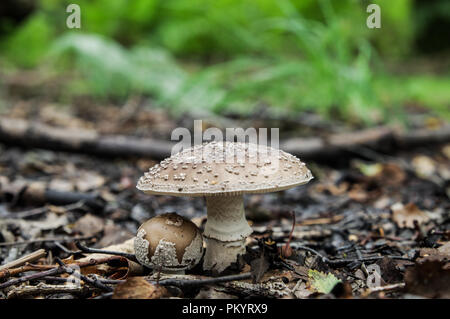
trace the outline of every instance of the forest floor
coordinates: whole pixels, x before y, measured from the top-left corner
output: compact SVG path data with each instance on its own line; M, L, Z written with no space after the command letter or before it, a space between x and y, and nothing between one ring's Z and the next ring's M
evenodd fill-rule
M86 248L105 248L116 252L133 253L130 244L140 224L153 216L166 212L176 212L192 220L203 230L205 222L205 199L146 195L136 189L136 182L141 175L160 160L127 155L105 156L69 152L15 145L3 140L0 144L0 265L0 298L157 298L161 297L202 298L406 298L411 297L450 298L450 141L382 153L374 150L341 160L329 158L321 161L305 161L315 177L311 183L282 192L245 196L246 215L254 231L247 241L247 252L239 269L232 270L220 277L210 277L199 266L180 276L154 273L124 257L109 254L87 253ZM163 111L143 108L132 99L124 107L106 106L93 107L89 100L80 100L69 109L33 98L13 101L10 107L2 110L2 120L19 119L73 130L94 130L103 134L116 134L167 140L175 127L192 126L192 118L185 116L175 119ZM311 114L303 115L316 119L302 123L280 119L273 123L253 118L244 121L228 118L224 122L234 121L243 127L280 127L280 137L331 135L347 130L338 123L330 125ZM416 124L439 130L440 120L433 119ZM281 256L280 249L288 243L290 237L291 256ZM207 125L225 125L211 120Z

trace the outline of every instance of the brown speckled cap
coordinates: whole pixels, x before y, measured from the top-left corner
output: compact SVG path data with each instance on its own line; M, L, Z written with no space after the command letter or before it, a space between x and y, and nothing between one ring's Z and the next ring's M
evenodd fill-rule
M283 151L262 145L234 142L211 142L184 150L166 159L154 166L140 178L137 185L138 189L148 194L180 196L214 196L235 195L253 193L262 193L279 191L307 183L313 178L312 174L305 164L296 157Z
M175 213L166 213L154 217L141 225L138 230L134 243L136 257L140 263L149 267L161 266L164 270L179 270L191 268L199 262L202 256L203 250L203 242L201 233L195 224L189 220Z

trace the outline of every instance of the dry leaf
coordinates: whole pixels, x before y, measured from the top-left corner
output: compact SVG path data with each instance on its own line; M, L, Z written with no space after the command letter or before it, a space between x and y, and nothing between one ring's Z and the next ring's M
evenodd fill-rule
M367 191L365 190L363 186L359 184L355 184L352 188L348 193L348 197L353 200L359 202L364 202L368 201L369 197L369 195Z
M91 190L96 189L104 185L105 181L104 177L94 172L88 171L82 171L78 177L75 182L75 184L77 188L80 192L86 192Z
M442 149L442 153L449 159L450 159L450 144L445 145Z
M428 222L429 218L426 213L420 210L414 203L410 203L404 206L402 203L397 203L393 205L392 204L391 209L393 213L393 219L397 225L401 228L415 228L414 223L416 220L419 225Z
M158 299L170 296L166 288L158 285L153 285L146 281L144 277L130 277L123 283L119 284L115 287L112 299Z
M116 244L119 244L129 239L134 237L134 234L133 234L126 229L119 226L115 224L109 224L104 227L104 234L100 241L98 242L98 246L100 247L104 247Z
M48 186L50 189L60 191L66 192L70 192L74 191L74 186L72 182L68 181L69 180L55 178L51 180Z
M36 227L40 230L50 230L58 228L64 226L68 224L68 220L66 216L62 215L58 216L57 214L51 212L47 214L44 220L34 221L20 221L28 224L32 227Z
M76 222L72 229L75 231L80 233L85 236L91 236L95 235L100 232L103 231L105 224L104 220L98 217L91 214L86 214Z
M381 171L377 173L375 177L380 183L393 186L396 185L401 185L405 180L407 176L403 168L402 169L399 165L392 163L385 163L387 164L383 164Z
M306 284L306 283L301 280L299 280L296 285L293 289L292 291L295 297L299 299L305 299L309 297L310 295L314 293L313 291L309 290Z
M412 161L412 164L417 175L421 177L429 177L431 176L435 173L436 169L436 164L434 160L429 157L422 155L420 155L415 157Z
M450 298L450 269L444 269L444 263L437 261L426 261L423 263L418 263L412 268L406 269L405 275L406 291L410 293L430 298L443 298L447 299Z
M421 263L422 263L426 261L438 261L444 263L444 268L446 269L450 269L450 242L447 242L447 243L437 249L433 248L424 248L420 249L420 257L417 261Z
M219 291L212 287L205 287L207 288L202 288L196 296L195 299L238 299L238 297L233 295L228 294L224 292Z
M134 254L134 237L120 244L105 247L100 249L111 251L127 253ZM81 258L76 261L79 262L84 262L89 261L93 259L96 260L111 256L112 255L97 253L93 253L91 254L86 254L86 257ZM108 273L116 269L106 264L101 264L92 267L96 267L95 268L94 272L98 274L103 274ZM81 270L83 271L86 269L84 268ZM90 271L92 270L87 270Z
M267 270L269 269L270 263L266 254L264 254L264 250L262 250L261 255L257 258L251 261L250 265L251 267L251 271L252 275L253 283L255 283L259 282Z

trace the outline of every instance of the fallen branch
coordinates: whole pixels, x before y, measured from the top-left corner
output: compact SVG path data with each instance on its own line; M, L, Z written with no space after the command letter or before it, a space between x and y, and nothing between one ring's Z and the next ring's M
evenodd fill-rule
M157 281L148 281L153 284L158 284L164 286L175 286L181 288L194 287L198 287L206 285L210 285L227 282L240 280L251 279L251 272L240 274L217 277L202 279L186 280L188 279L164 279Z
M48 206L43 206L45 207L40 207L32 209L26 211L10 213L5 216L4 214L3 218L21 219L25 219L31 217L35 217L39 215L43 214L50 210ZM66 211L72 211L70 210L80 209L84 207L84 203L83 201L79 201L74 203L63 206L60 206L60 208Z
M370 288L367 290L367 294L370 294L374 292L378 292L391 291L405 288L405 283L395 283L397 284L393 284L382 286Z
M53 127L44 124L17 119L2 117L0 121L0 142L11 145L17 145L25 147L33 147L61 151L66 151L112 157L140 157L156 159L162 159L170 156L172 148L175 144L167 141L119 135L102 135L94 131L89 130ZM433 144L450 142L450 124L437 130L429 130L423 129L410 132L400 132L394 129L386 127L381 127L346 133L334 134L326 138L319 137L307 138L294 138L283 141L279 144L281 149L307 160L328 160L336 156L341 156L345 154L350 157L362 147L384 152L394 151L400 148L409 148Z
M47 252L43 249L39 249L39 250L33 252L20 258L10 262L1 266L0 267L0 271L6 269L18 267L30 262L37 260L45 256Z
M412 131L402 132L386 127L375 128L347 133L336 134L332 135L327 138L293 138L280 143L280 148L303 159L327 159L337 156L359 154L362 147L386 153L394 151L398 149L409 149L415 147L425 146L450 142L450 124L437 130L431 130L423 129Z
M85 283L90 285L94 287L108 292L112 292L114 290L112 287L108 286L100 281L101 280L93 279L89 278L89 277L84 275L77 271L73 268L69 266L67 266L58 258L56 258L56 262L64 269L66 273L72 275L72 274L84 281Z
M0 247L12 246L16 246L30 244L48 242L68 242L80 240L87 240L92 238L95 237L91 235L92 236L67 237L63 237L43 238L39 238L31 240L23 241L8 242L0 243Z
M35 295L42 295L62 293L79 294L83 293L87 291L86 287L84 287L77 285L52 285L41 283L37 284L39 285L33 286L23 286L12 289L7 295L7 299L17 298Z
M10 280L4 283L0 284L0 289L4 289L8 287L13 285L17 285L24 282L37 279L48 276L61 274L65 272L65 269L62 267L56 267L54 268L40 272L31 274L18 278Z
M78 241L75 243L77 248L82 252L85 253L94 253L111 255L123 257L128 259L137 263L139 263L134 254L126 253L125 252L111 251L107 250L90 248L83 245Z
M39 271L52 269L55 267L51 265L25 265L17 268L5 269L3 269L0 273L0 281L6 278L8 278L16 275L22 273L32 271Z
M35 271L50 270L55 268L55 265L25 265L17 268L5 269L0 272L0 280L6 278L22 273L31 271ZM123 257L117 256L111 256L97 259L90 259L86 261L79 262L75 262L72 264L81 268L98 265L124 261Z
M18 278L10 280L4 283L0 284L0 289L4 289L13 285L17 285L24 282L45 278L51 276L59 275L65 273L69 274L73 274L78 277L86 283L96 288L109 292L114 289L108 286L100 280L90 278L84 275L83 275L74 268L75 267L80 268L109 262L122 257L108 257L101 260L97 260L93 259L87 262L81 263L65 264L59 258L55 258L59 265L59 266L43 271L31 274ZM35 268L30 270L37 270Z
M0 142L17 146L32 147L71 152L85 153L102 156L130 156L147 157L157 159L163 159L169 154L173 145L164 141L160 141L148 138L139 138L128 136L119 136L121 135L109 136L101 135L94 131L89 130L53 127L40 123L27 121L20 119L2 117L0 120Z
M323 255L317 251L309 247L297 244L298 243L291 243L291 247L295 249L304 250L310 252L319 257L320 257L323 262L328 264L332 266L344 266L350 263L355 262L361 262L376 261L384 258L388 258L400 260L412 261L412 259L410 258L399 256L394 255L376 256L365 257L349 258L335 259L331 259ZM283 247L284 244L279 244L276 246Z

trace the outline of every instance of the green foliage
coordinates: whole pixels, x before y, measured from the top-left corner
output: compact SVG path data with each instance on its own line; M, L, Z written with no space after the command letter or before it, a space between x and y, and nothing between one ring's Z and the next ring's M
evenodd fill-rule
M367 2L379 4L381 11L381 29L376 30L372 29L369 35L378 49L384 57L397 59L409 55L412 50L412 41L415 24L414 23L412 11L412 0L397 0L393 1L389 0L375 0ZM385 31L389 29L389 33Z
M8 60L17 65L23 67L32 67L36 65L45 54L49 45L50 45L53 35L53 29L48 24L45 15L41 14L37 14L28 20L22 26L9 36L7 38L2 46L2 51L4 51Z
M57 53L70 51L75 54L76 68L88 77L93 92L102 96L109 94L122 96L136 91L153 95L160 105L168 105L177 110L185 110L221 111L225 109L243 112L249 111L257 103L261 102L293 110L306 109L313 109L328 116L333 110L340 115L355 119L363 119L369 123L381 116L376 113L379 105L371 87L372 75L369 65L371 58L371 47L367 42L353 37L354 32L344 20L339 18L328 1L320 1L327 23L305 19L289 1L279 1L277 14L283 18L273 18L265 20L261 32L284 34L290 39L294 55L284 55L238 58L208 67L198 72L189 73L176 66L174 60L168 58L163 62L150 53L152 49L141 46L128 50L111 41L93 35L87 36L71 34L56 43Z
M247 113L257 104L264 103L272 107L289 111L314 110L326 116L335 116L352 121L363 121L368 124L388 119L399 112L399 106L408 99L430 104L437 112L446 113L448 96L445 86L449 81L433 78L412 78L398 79L382 75L374 44L383 57L395 58L405 53L411 45L411 0L379 1L382 11L382 30L369 30L366 26L366 7L369 1L333 0L256 0L252 1L230 0L114 0L81 0L77 2L82 10L82 29L69 31L65 26L65 8L71 1L41 0L39 10L5 39L1 54L20 67L31 67L46 61L60 71L70 70L76 71L73 79L66 89L68 94L90 94L103 98L124 98L130 94L144 94L152 97L155 105L169 107L174 111L220 112L228 110ZM43 60L48 48L52 48L49 59Z
M445 121L450 121L450 89L450 75L416 75L400 76L394 77L393 76L379 76L374 84L377 95L379 95L381 100L384 105L396 105L407 103L417 104L423 107L432 109L436 115L441 116Z
M85 35L72 33L62 37L54 44L51 55L63 63L70 60L75 68L83 77L85 86L77 86L78 92L72 93L88 92L100 97L117 97L122 98L132 93L148 94L154 97L159 105L164 106L171 105L175 110L208 109L214 106L223 94L220 90L210 88L207 82L202 82L202 77L191 76L179 67L165 50L146 47L137 47L127 50L115 42L96 35ZM203 83L197 85L198 81Z

